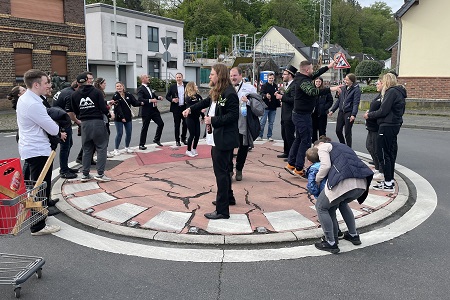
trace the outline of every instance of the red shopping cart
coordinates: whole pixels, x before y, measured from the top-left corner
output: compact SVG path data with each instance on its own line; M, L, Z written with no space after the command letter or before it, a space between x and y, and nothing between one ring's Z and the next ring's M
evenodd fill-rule
M48 212L46 204L47 200L45 196L46 182L38 183L30 181L25 181L26 188L26 192L9 199L0 199L0 237L16 237L37 222L47 217ZM13 285L16 298L20 298L21 284L35 274L37 278L41 278L42 274L42 267L46 261L41 257L28 256L4 253L0 253L0 284L4 284Z

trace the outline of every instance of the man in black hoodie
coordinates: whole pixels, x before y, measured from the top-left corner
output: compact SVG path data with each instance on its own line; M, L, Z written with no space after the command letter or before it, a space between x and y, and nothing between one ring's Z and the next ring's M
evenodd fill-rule
M108 110L106 106L102 92L88 83L88 73L84 72L77 76L77 82L81 85L78 90L73 93L71 97L72 110L81 122L82 142L83 156L82 160L83 170L82 182L86 182L93 178L99 181L111 181L104 173L107 155L107 149L109 138L106 125ZM93 177L89 174L93 150L97 150L97 174Z
M308 61L302 61L300 64L299 72L296 73L294 80L295 85L294 108L292 114L292 120L295 126L296 136L289 153L288 163L285 169L293 175L304 177L306 174L303 168L304 166L306 150L311 147L312 123L311 115L316 105L317 96L324 95L332 91L336 91L340 89L340 86L330 87L331 88L318 89L312 81L327 71L334 66L335 61L331 61L329 65L321 68L314 73L312 63Z

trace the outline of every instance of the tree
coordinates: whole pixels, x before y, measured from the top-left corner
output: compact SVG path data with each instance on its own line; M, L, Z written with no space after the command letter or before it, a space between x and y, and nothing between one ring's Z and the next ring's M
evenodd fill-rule
M383 66L377 61L367 60L363 60L365 61L361 61L356 67L355 70L355 74L357 77L361 77L364 79L366 79L368 84L370 84L370 80L377 79L381 73L383 69Z

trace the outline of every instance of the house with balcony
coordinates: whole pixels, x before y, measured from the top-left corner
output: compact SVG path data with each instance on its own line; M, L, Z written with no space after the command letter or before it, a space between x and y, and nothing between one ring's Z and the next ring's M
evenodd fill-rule
M87 54L89 70L97 77L105 77L107 84L105 93L112 93L115 89L114 84L116 80L116 65L118 69L118 77L129 91L135 91L137 84L137 77L142 74L148 74L152 77L163 79L174 79L177 72L181 72L188 81L196 81L197 72L196 68L185 68L183 61L183 34L184 22L155 15L117 7L115 15L113 6L100 3L86 5L86 26ZM166 38L171 41L166 50L165 45ZM117 30L117 36L114 35Z

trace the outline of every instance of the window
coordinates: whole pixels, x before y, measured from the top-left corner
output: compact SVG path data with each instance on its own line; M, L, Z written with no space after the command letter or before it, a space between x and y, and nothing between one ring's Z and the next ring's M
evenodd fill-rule
M154 27L148 27L148 51L152 51L157 52L159 51L159 29Z
M55 71L59 77L65 81L67 80L67 56L66 52L62 51L51 51L51 63L52 75Z
M141 39L141 26L139 25L135 25L135 36L137 39Z
M24 73L30 69L32 69L32 49L25 49L18 48L14 49L14 55L15 71L16 81L23 81L23 77Z
M64 23L64 1L60 0L15 0L13 1L7 1L11 3L11 15L15 17L36 20L46 21L53 22Z
M117 36L127 37L127 24L125 23L120 22L116 22L117 26ZM114 21L111 21L111 35L114 35Z
M171 37L172 38L171 43L176 44L177 44L177 33L172 31L166 31L166 35L167 37Z
M129 61L128 60L128 54L126 53L120 53L119 51L118 60L118 61L123 62ZM115 56L115 52L112 52L112 60L115 60L116 58Z
M142 67L142 54L136 54L136 66L138 67Z
M167 62L167 67L170 68L177 69L177 61L171 61Z

